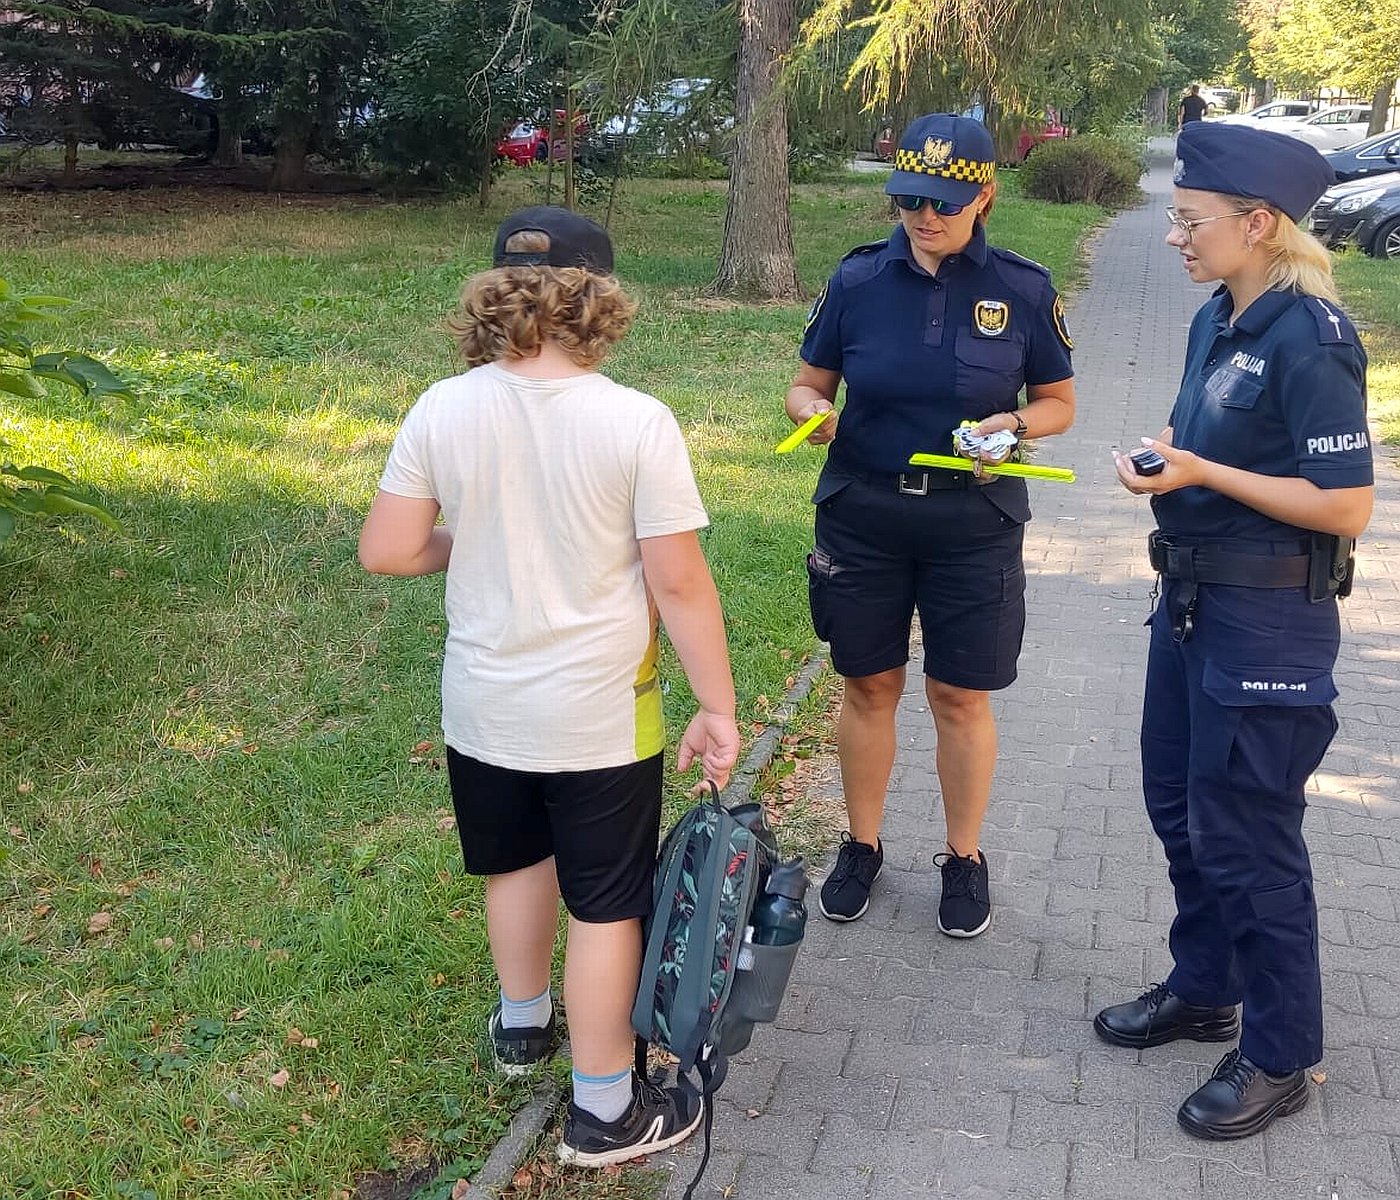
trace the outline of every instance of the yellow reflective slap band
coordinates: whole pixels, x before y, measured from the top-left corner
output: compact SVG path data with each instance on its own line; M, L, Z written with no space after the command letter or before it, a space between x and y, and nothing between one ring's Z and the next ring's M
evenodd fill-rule
M782 440L775 448L775 453L782 454L791 452L804 442L806 438L831 416L835 409L820 411L799 426L787 437Z
M1072 469L1030 464L1008 463L997 465L983 463L982 474L994 476L1001 475L1068 483L1075 482L1076 476ZM974 468L973 460L959 456L919 453L915 453L908 459L911 466L932 467L972 472Z

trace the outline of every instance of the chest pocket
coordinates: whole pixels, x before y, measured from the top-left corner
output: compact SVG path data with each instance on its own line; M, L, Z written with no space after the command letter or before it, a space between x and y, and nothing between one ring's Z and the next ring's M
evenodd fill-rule
M970 329L959 329L955 345L956 371L956 396L966 419L981 419L994 413L1011 409L1024 381L1024 344L1013 337L999 338L981 338L974 336Z
M1263 380L1232 367L1223 367L1218 369L1207 379L1204 392L1208 399L1225 408L1249 410L1255 408L1263 389Z

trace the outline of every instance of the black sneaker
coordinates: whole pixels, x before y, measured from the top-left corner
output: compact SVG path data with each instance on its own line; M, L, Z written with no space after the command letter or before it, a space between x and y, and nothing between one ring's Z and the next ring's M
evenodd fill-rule
M868 907L871 888L883 869L883 848L878 839L875 847L853 840L849 833L843 833L836 862L820 890L819 905L822 914L830 920L842 922L856 920L864 914Z
M547 1026L510 1028L501 1026L501 1005L499 1001L490 1014L488 1026L497 1070L509 1076L522 1076L530 1073L550 1058L556 1020L552 1011Z
M670 1148L689 1137L699 1126L703 1117L703 1102L697 1094L684 1092L677 1088L665 1088L633 1075L633 1098L630 1108L616 1121L606 1122L569 1101L563 1135L557 1155L562 1162L578 1166L596 1168L622 1163L640 1156Z
M942 871L942 896L939 907L938 928L946 935L959 938L973 938L984 932L990 926L991 916L987 863L979 849L976 858L959 856L953 853L941 854L933 859Z

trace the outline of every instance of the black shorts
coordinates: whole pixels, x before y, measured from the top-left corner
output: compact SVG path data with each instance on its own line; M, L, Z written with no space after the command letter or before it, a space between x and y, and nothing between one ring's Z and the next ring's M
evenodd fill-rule
M1015 680L1025 624L1025 574L1022 559L1023 526L984 494L1008 481L914 495L900 494L892 478L887 484L855 479L817 504L815 548L808 559L810 605L815 633L830 645L833 667L844 677L860 677L899 668L908 661L912 614L917 609L923 630L925 675L953 686L986 691L1004 688Z
M554 856L562 899L571 915L581 921L601 924L650 914L660 825L663 759L661 754L620 768L546 773L513 770L484 763L447 747L447 762L456 822L468 874L493 876L527 868Z

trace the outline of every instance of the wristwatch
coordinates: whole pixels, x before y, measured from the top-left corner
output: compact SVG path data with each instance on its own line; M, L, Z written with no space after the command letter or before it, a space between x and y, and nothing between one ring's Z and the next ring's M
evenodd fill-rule
M1027 433L1028 428L1020 413L1013 413L1016 423L1014 431L1016 437L1023 438Z

